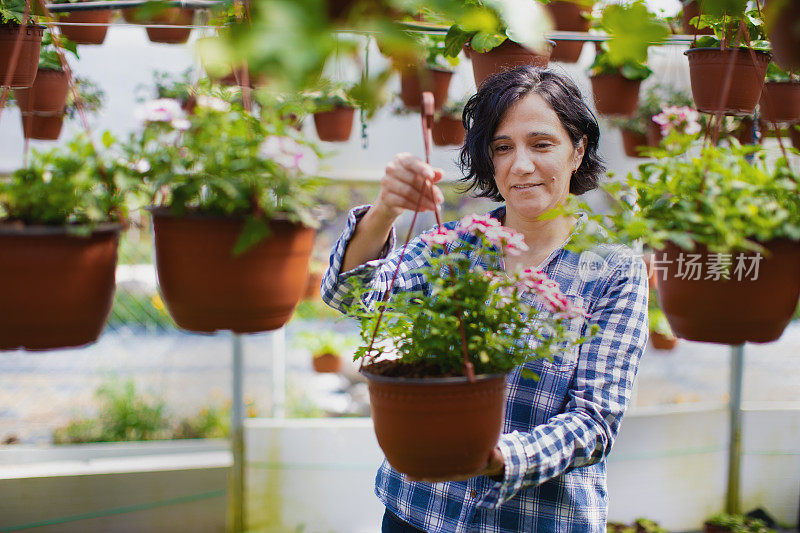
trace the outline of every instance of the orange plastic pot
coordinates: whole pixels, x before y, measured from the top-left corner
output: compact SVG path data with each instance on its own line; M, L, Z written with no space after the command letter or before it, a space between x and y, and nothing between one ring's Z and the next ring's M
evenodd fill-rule
M61 34L77 44L102 44L105 39L112 12L111 10L87 10L85 11L77 11L71 12L61 17L60 21L66 23L75 23L102 24L96 26L92 25L82 26L60 25Z
M472 473L485 466L499 438L504 416L506 381L505 375L478 375L475 383L469 383L466 378L392 378L370 374L367 366L363 373L367 377L372 419L377 439L388 461L398 472L417 477L446 477Z
M0 292L3 296L0 308L0 350L23 348L29 350L42 350L80 346L94 342L102 332L113 302L119 233L118 225L108 224L95 230L87 237L70 236L63 227L32 226L19 228L0 224Z
M603 74L590 77L592 87L595 106L598 112L603 115L622 116L632 117L637 111L639 99L640 80L630 80L619 74Z
M550 40L547 51L537 52L524 47L508 39L499 46L485 53L479 53L466 46L465 51L467 57L471 60L476 88L480 86L485 79L495 73L511 69L518 66L529 65L540 67L544 67L548 65L552 48L554 43Z
M443 116L433 122L432 129L432 139L434 144L438 146L459 145L463 143L465 136L465 130L461 120L450 117Z
M66 102L68 89L68 77L65 71L52 69L38 69L35 80L30 88L15 89L15 97L22 113L33 112L56 115L63 113Z
M435 109L441 109L446 102L453 73L447 70L424 68L412 68L404 70L401 74L401 87L400 96L401 100L406 107L413 108L419 108L421 105L423 91L430 91L434 94Z
M190 26L193 20L194 11L191 9L175 7L171 7L164 10L147 22L146 30L148 37L151 42L172 44L181 44L187 42L192 30L191 28L167 28L157 27L161 25Z
M289 319L306 288L310 255L314 239L314 230L286 221L270 221L271 235L240 255L234 257L233 249L243 229L244 219L193 214L176 217L164 208L156 208L152 210L155 237L156 267L160 289L168 310L178 326L189 331L208 332L223 330L245 333L274 330L284 325Z
M689 61L691 87L695 106L701 112L714 113L720 110L727 115L748 115L752 114L760 98L766 72L771 56L768 52L755 51L756 64L753 63L749 50L709 48L694 48L686 51ZM720 105L731 60L731 54L736 54L733 63L733 68L727 100Z
M553 20L555 31L564 31L587 32L589 28L589 20L582 15L590 11L586 8L570 2L564 1L553 1L546 6ZM584 41L572 41L562 40L557 41L550 54L550 60L568 63L574 63L578 61L584 45Z
M669 351L673 350L677 345L678 339L675 337L669 337L658 332L650 329L650 340L653 347L655 350Z
M321 112L314 113L314 121L317 133L320 140L328 142L347 142L351 135L354 117L354 108L341 106L330 110Z
M6 85L6 76L9 69L11 58L15 44L21 31L22 33L20 48L18 59L9 84L10 88L17 88L30 87L34 82L37 72L44 27L35 25L21 26L13 24L1 24L0 29L0 86Z
M760 102L760 106L761 118L769 122L792 122L800 120L800 83L788 81L790 82L769 82L765 83Z
M312 365L315 372L320 373L339 373L342 367L342 361L341 357L335 354L326 353L318 356L314 356L312 360Z
M640 155L637 148L648 145L646 136L631 130L625 129L621 129L622 140L625 153L629 157L633 157L640 158L645 156Z
M51 116L44 116L33 113L22 113L21 117L24 137L28 139L45 140L58 140L63 125L64 115L62 114Z
M735 274L738 253L731 254L732 266L729 280L706 279L707 273L702 268L699 275L678 277L678 259L681 252L701 255L697 262L705 266L710 261L708 250L699 246L691 252L685 252L673 243L668 243L663 250L657 252L659 302L675 335L688 340L736 345L746 342L770 342L779 338L791 319L796 308L800 292L800 242L780 239L762 244L772 255L763 257L758 264L758 274L753 280L754 272L740 277ZM752 266L748 258L743 263L745 267ZM754 253L748 252L743 257L755 257Z

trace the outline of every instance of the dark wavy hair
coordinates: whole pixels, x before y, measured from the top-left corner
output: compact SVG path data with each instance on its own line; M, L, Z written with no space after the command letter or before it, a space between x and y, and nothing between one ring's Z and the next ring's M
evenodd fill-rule
M530 93L538 94L549 104L568 133L575 148L585 135L587 142L582 162L577 171L571 177L569 192L577 196L598 187L600 178L605 171L605 166L598 152L600 130L596 118L584 101L579 89L569 77L552 69L529 66L522 66L494 74L482 83L477 93L469 99L463 112L462 119L466 132L464 144L460 152L459 164L464 175L460 180L467 183L466 192L475 189L477 197L485 197L497 201L504 200L496 186L491 151L491 140L508 109Z

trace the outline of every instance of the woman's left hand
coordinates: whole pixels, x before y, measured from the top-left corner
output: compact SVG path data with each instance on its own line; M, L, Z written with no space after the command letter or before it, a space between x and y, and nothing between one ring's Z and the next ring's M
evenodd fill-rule
M504 459L499 448L495 447L493 450L486 465L482 469L475 473L445 478L416 478L411 476L407 476L408 481L421 482L427 482L432 483L436 482L459 481L465 481L480 476L499 476L503 474L505 469Z

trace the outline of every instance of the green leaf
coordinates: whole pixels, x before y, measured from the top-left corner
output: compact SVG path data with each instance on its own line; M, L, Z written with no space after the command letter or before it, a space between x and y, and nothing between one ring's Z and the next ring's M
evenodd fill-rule
M470 47L477 52L484 53L502 44L507 38L505 34L493 34L482 32L478 32L470 39Z
M611 36L608 42L608 49L610 60L620 66L628 62L644 63L647 59L647 51L649 46L662 43L670 33L667 26L647 10L645 3L639 0L631 4L623 5L611 4L604 9L601 24Z
M242 254L272 234L268 223L261 219L253 217L248 217L245 223L241 233L233 250L233 255L237 256Z

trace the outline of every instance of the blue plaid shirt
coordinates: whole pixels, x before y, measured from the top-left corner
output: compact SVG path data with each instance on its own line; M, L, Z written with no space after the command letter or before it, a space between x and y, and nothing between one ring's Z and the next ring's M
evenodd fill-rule
M610 451L631 395L639 360L648 339L648 283L643 261L625 246L605 244L581 255L564 249L567 240L539 266L571 300L586 307L601 331L585 344L556 356L553 361L539 360L525 364L540 376L538 380L522 379L519 368L508 375L505 418L498 446L505 461L504 479L498 482L481 475L464 482L429 483L408 481L384 460L377 474L375 492L389 510L407 522L429 533L496 532L605 532L607 514L606 457ZM323 299L332 307L342 310L352 280L357 278L373 287L372 298L380 299L388 288L402 248L395 249L394 229L379 258L346 272L340 272L345 249L368 205L351 210L347 225L334 247L322 285ZM427 245L418 237L410 242L393 291L426 290L425 280L413 270L424 265L428 257ZM505 211L503 206L490 214L501 221ZM573 234L585 224L583 215L573 229ZM571 326L576 329L586 327L579 318ZM484 264L476 254L474 264ZM458 223L452 222L445 225L451 229Z

